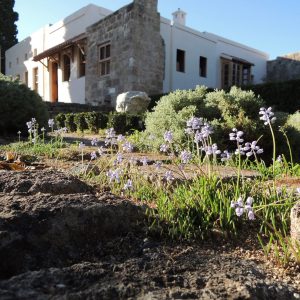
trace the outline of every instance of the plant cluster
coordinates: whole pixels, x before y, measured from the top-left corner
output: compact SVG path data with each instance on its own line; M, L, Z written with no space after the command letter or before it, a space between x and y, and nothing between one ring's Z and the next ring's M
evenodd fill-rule
M104 129L113 127L119 133L123 134L127 132L131 132L135 130L142 130L144 127L144 117L141 115L134 115L126 113L122 113L112 112L108 114L100 112L96 112L71 113L66 114L62 113L58 114L55 118L56 125L60 128L65 126L69 132L74 132L78 131L83 132L84 130L88 130L93 133L98 133L100 129Z
M147 136L149 142L157 144L157 148L167 158L166 162L152 161L146 155L135 155L135 146L132 141L145 133L134 133L133 138L125 136L112 127L105 131L104 145L100 146L97 137L91 141L89 157L87 164L85 159L88 148L82 142L77 145L82 166L82 177L105 189L109 188L112 192L144 201L151 204L148 213L152 223L151 228L169 234L172 238L189 239L205 238L216 233L225 238L239 236L244 228L250 226L257 235L266 255L272 252L280 263L286 264L292 259L296 259L300 264L300 245L289 238L289 217L292 206L300 199L300 189L277 188L276 178L283 174L300 176L300 167L295 161L286 128L279 128L288 146L289 154L278 156L278 138L275 134L275 128L279 117L269 108L260 107L261 100L252 98L253 94L234 89L228 94L219 90L208 94L204 88L198 88L194 94L188 91L177 91L173 97L167 97L165 102L160 103L146 122L150 128L155 122L155 112L160 117L161 127L157 123L156 134L161 132L161 136ZM48 126L57 136L47 144L45 141L45 129L40 128L36 119L32 118L26 123L29 136L28 145L33 149L41 149L46 144L54 148L58 145L63 146L61 135L66 129L54 130L54 120L48 120ZM220 165L227 166L236 171L234 176L223 178L215 171ZM257 136L253 138L254 133L246 125L251 125L249 120L255 120L257 128L263 127L263 132L270 132L263 137ZM115 114L110 124L114 124L122 130L127 119L125 114ZM228 127L222 139L215 139L221 120ZM252 177L245 177L243 170L244 166L256 171ZM66 124L71 119L70 115L60 116L56 120ZM82 114L77 117L74 113L72 122L82 122ZM269 166L260 158L264 154L269 156ZM266 153L263 143L268 143L271 150ZM95 122L95 115L90 115L90 123ZM296 124L297 114L290 122ZM238 112L239 119L232 117ZM174 128L174 121L179 127ZM199 116L200 111L205 117ZM161 112L165 112L164 119ZM255 114L253 107L257 109ZM268 141L263 140L270 137Z
M47 106L39 95L17 80L7 76L0 74L0 134L14 134L19 130L25 133L26 127L26 122L33 117L34 117L41 126L45 126L48 118L48 113Z
M270 131L266 128L260 120L257 111L264 105L264 101L260 97L256 97L254 93L250 91L244 91L239 88L234 87L228 92L221 90L217 90L210 92L204 87L197 87L195 90L174 92L161 98L157 105L152 112L147 113L145 121L145 131L143 135L139 135L140 140L138 143L140 147L154 150L158 150L163 141L163 135L166 130L172 130L174 137L174 142L180 147L189 141L185 139L184 128L187 120L192 116L202 118L210 123L214 128L213 139L218 141L220 147L226 147L228 134L230 133L232 128L243 128L243 131L249 139L254 140L259 136L262 137L260 142L266 153L263 157L266 162L271 163L267 154L272 151L272 145L268 142L272 136ZM300 161L300 128L292 125L288 113L275 112L276 120L274 118L274 129L273 133L278 141L277 146L277 151L287 157L291 154L285 142L285 137L282 132L286 132L290 138L292 146L292 151L296 161ZM298 118L296 113L294 118ZM280 131L275 130L280 127Z

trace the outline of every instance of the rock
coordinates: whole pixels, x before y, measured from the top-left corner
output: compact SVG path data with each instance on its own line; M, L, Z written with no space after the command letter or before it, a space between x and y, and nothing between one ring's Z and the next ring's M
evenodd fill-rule
M14 172L2 171L0 178L0 299L11 300L20 299L24 300L43 299L172 299L270 299L287 300L299 298L299 292L295 285L288 284L268 273L255 261L232 255L228 250L224 252L206 248L197 243L174 242L146 235L147 228L144 224L146 207L137 205L133 202L109 193L96 194L89 186L74 177L55 171Z
M116 102L116 111L119 112L126 112L135 114L140 113L142 113L146 111L151 99L148 96L145 92L135 91L128 91L130 92L123 93L118 95Z
M0 278L6 278L30 270L36 270L47 267L62 267L89 258L96 256L103 252L105 241L119 237L135 229L137 225L144 220L144 209L127 201L109 193L104 193L97 196L91 193L91 187L72 176L67 176L62 173L53 171L37 172L0 172Z
M30 193L28 194L44 193L44 194L48 193L57 195L62 194L87 193L91 192L91 187L74 177L70 175L69 176L61 172L50 170L38 170L36 171L26 171L22 172L4 171L0 171L0 193Z
M291 211L291 237L292 241L293 241L298 244L299 247L300 245L300 201L293 206L293 207Z

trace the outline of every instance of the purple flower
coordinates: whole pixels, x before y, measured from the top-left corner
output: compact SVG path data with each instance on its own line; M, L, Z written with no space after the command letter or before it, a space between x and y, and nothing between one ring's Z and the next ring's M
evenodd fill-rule
M243 153L244 152L245 152L247 157L251 157L252 155L259 154L263 153L263 149L262 149L258 146L257 145L257 141L254 141L251 143L248 142L244 144L246 145L242 148Z
M118 142L122 142L126 139L125 138L121 133L120 135L118 135L117 140Z
M145 157L144 157L139 161L144 165L142 166L147 166L148 164L148 159Z
M95 151L94 151L92 152L91 153L91 160L95 160L97 157L97 155Z
M188 127L193 130L197 130L201 128L199 127L203 125L203 119L201 118L193 117L191 118L187 121L187 127Z
M91 143L92 146L97 146L98 142L98 139L96 138L92 138Z
M119 183L120 181L120 175L121 171L118 169L114 170L110 170L107 172L107 176L109 179L110 183L115 181Z
M254 201L255 200L251 197L248 197L246 200L246 204L250 206L252 206L252 205Z
M48 122L48 126L52 128L54 127L54 119L49 119Z
M237 207L236 207L235 211L237 216L240 217L242 216L244 212L244 208L239 206Z
M164 140L169 143L172 143L173 139L173 133L170 131L166 131L164 134Z
M102 146L98 148L98 152L99 156L100 156L104 155L105 151L105 150Z
M105 131L106 135L106 138L109 139L114 138L116 137L116 133L114 129L112 128L110 128Z
M82 142L80 142L78 147L80 148L78 149L83 149L85 146L86 145Z
M227 161L231 158L231 154L226 150L224 150L224 151L221 155L221 161Z
M199 142L203 142L204 138L203 134L201 132L197 131L196 132L194 137L194 141L197 145Z
M160 161L158 161L154 163L155 168L158 170L162 167L162 162Z
M235 209L235 212L238 217L241 217L245 211L246 213L247 211L248 219L250 220L254 220L255 218L255 217L252 206L254 200L252 197L248 197L246 200L246 204L244 206L243 198L241 197L239 197L237 201L231 201L231 208Z
M30 131L33 125L31 121L27 122L26 124L28 128L28 130L29 128L28 133L29 131L29 129Z
M169 146L166 144L162 144L160 147L160 151L163 152L167 152L169 150Z
M192 156L191 152L190 152L186 150L185 150L181 152L180 157L183 164L185 164L189 162L192 158Z
M232 141L237 141L238 144L243 143L244 140L241 138L244 134L244 132L243 131L239 131L235 128L233 128L231 133L229 135L229 139Z
M248 215L248 219L250 220L254 220L255 218L255 216L253 210L249 210Z
M124 188L122 189L127 190L132 190L133 189L133 185L131 180L129 178L125 184L124 183Z
M173 171L167 171L164 176L164 179L168 182L174 180L174 178L172 172Z
M123 156L122 153L118 153L116 157L116 161L119 165L123 160Z
M204 138L208 138L213 132L213 130L211 126L207 123L205 123L201 130L201 132Z
M270 107L267 109L263 107L261 108L260 109L259 114L261 115L260 120L263 120L265 125L268 125L275 122L276 118L275 116L274 118L274 113L272 112L272 108Z
M214 155L214 156L219 154L222 152L217 148L219 147L215 144L212 144L214 145L204 147L203 150L205 151L206 155L211 156L209 155Z
M134 148L133 146L130 142L126 141L123 145L122 147L125 152L132 152Z

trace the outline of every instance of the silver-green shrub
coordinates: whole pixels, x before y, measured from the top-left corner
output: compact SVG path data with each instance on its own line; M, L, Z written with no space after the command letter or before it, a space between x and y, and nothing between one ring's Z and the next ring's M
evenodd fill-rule
M244 91L234 86L228 93L222 90L216 90L212 92L208 92L207 88L202 86L192 90L176 91L160 99L153 111L148 113L145 121L146 129L144 134L149 136L149 141L154 149L158 149L159 145L163 144L163 134L168 130L172 130L174 137L174 141L181 146L187 138L184 132L186 125L186 121L192 116L201 117L213 124L215 128L215 132L214 139L221 144L227 144L228 135L232 128L239 128L249 135L249 139L257 137L257 130L263 127L259 121L258 113L260 108L264 103L262 99L258 97L251 91Z

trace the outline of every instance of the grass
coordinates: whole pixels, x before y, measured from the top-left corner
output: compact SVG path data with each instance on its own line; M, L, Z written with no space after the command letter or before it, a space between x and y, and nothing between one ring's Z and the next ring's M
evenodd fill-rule
M273 255L279 264L286 265L292 260L300 264L300 246L292 241L289 235L290 227L290 213L293 206L300 198L300 194L293 189L276 187L276 178L283 175L288 176L300 176L300 165L283 157L281 160L276 159L276 150L273 150L273 164L266 166L264 162L258 159L253 149L255 159L243 159L240 152L223 161L219 158L220 152L213 145L209 135L201 140L202 148L200 152L200 140L194 152L187 149L184 155L175 151L172 142L172 133L168 132L165 149L172 163L172 169L170 164L151 166L151 173L146 176L144 172L145 168L138 166L147 162L136 159L129 142L125 137L119 138L111 128L107 133L105 151L94 146L93 150L98 152L98 158L94 160L84 160L84 148L64 143L60 135L48 141L44 137L35 139L34 144L31 136L28 142L18 142L0 148L4 151L12 151L20 155L44 156L59 159L61 150L68 151L77 151L78 160L83 165L91 165L90 171L81 173L81 178L103 189L110 189L113 193L131 198L149 205L149 216L152 221L152 229L159 230L174 239L206 239L214 232L220 232L224 238L232 237L239 238L240 234L245 234L244 228L251 224L249 234L257 235L263 250L267 256ZM215 172L215 165L228 165L235 166L236 175L225 178ZM251 178L245 178L242 171L243 167L259 173ZM249 151L237 139L237 131L232 134L236 140L239 151ZM138 140L139 136L136 132L131 140ZM276 142L273 137L273 148L276 148ZM273 125L269 124L271 131Z

